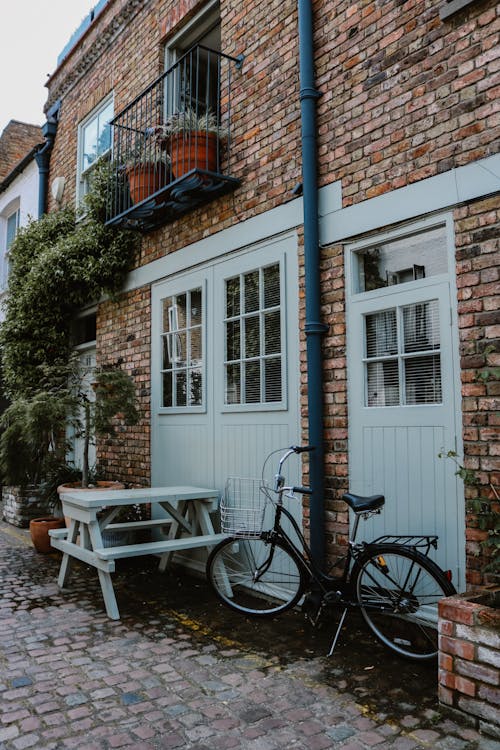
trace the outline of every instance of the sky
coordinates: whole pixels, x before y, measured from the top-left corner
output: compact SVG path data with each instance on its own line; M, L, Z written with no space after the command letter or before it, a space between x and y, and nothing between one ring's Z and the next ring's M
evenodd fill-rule
M97 3L96 0L0 0L0 134L11 119L41 125L45 122L43 108L47 98L47 90L44 85L48 77L56 68L58 56L82 20Z

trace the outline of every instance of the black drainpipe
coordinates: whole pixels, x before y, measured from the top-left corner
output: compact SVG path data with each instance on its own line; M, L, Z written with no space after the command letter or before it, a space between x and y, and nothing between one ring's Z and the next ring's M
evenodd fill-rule
M310 468L310 484L313 491L310 508L310 540L313 557L320 566L323 562L325 553L324 524L324 467L323 422L322 353L322 336L329 328L321 322L320 275L320 263L316 142L317 131L316 122L316 101L321 94L314 86L313 11L311 0L298 0L300 90L302 141L302 168L304 224L305 288L306 313L305 326L307 350L308 441L316 449L309 454Z
M42 133L45 139L45 143L35 154L35 158L39 172L38 219L46 212L47 204L50 157L54 142L58 124L58 116L60 105L59 101L50 108L47 114L47 121L42 128Z

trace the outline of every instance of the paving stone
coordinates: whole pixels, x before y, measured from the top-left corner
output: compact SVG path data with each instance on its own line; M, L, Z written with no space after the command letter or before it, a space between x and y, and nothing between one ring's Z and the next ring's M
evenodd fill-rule
M233 750L370 750L420 750L433 747L437 750L496 750L496 742L444 715L437 702L436 667L408 664L385 652L352 616L334 656L327 660L328 632L305 630L300 613L288 612L280 621L254 622L223 608L196 578L159 574L154 560L139 558L117 567L114 579L122 620L110 621L104 613L98 579L90 568L75 562L69 586L61 593L56 586L59 558L36 555L28 543L13 543L0 522L0 641L3 645L0 666L0 750L71 750L104 750L128 748L135 750Z

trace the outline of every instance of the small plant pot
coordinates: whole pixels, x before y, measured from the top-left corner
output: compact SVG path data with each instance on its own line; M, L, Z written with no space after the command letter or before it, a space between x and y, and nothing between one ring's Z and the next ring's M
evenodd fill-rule
M169 151L171 160L172 170L177 178L181 177L188 172L196 168L213 172L217 171L217 163L219 140L215 133L208 133L205 131L178 132L170 136Z
M129 186L130 196L133 204L139 203L162 188L167 183L168 169L166 165L162 165L158 166L153 163L149 164L137 164L126 169Z
M52 529L65 528L65 522L63 518L50 517L39 518L30 520L30 533L33 544L37 552L45 554L55 551L51 546L50 539L48 532Z

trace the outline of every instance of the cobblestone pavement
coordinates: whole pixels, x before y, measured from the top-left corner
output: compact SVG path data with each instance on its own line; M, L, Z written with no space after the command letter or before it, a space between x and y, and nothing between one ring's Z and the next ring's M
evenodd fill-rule
M289 613L278 620L257 623L234 614L216 603L203 581L176 574L160 575L152 559L140 558L122 563L114 577L122 619L114 622L105 616L95 570L76 564L69 589L61 592L56 585L59 557L39 555L32 548L26 533L0 522L0 748L4 750L77 748L87 750L103 750L107 748L217 750L232 748L271 750L280 748L362 750L367 748L405 750L499 750L500 743L441 713L436 698L436 666L416 665L394 658L378 644L354 617L343 632L337 653L330 659L325 656L331 633L307 629L299 612Z

